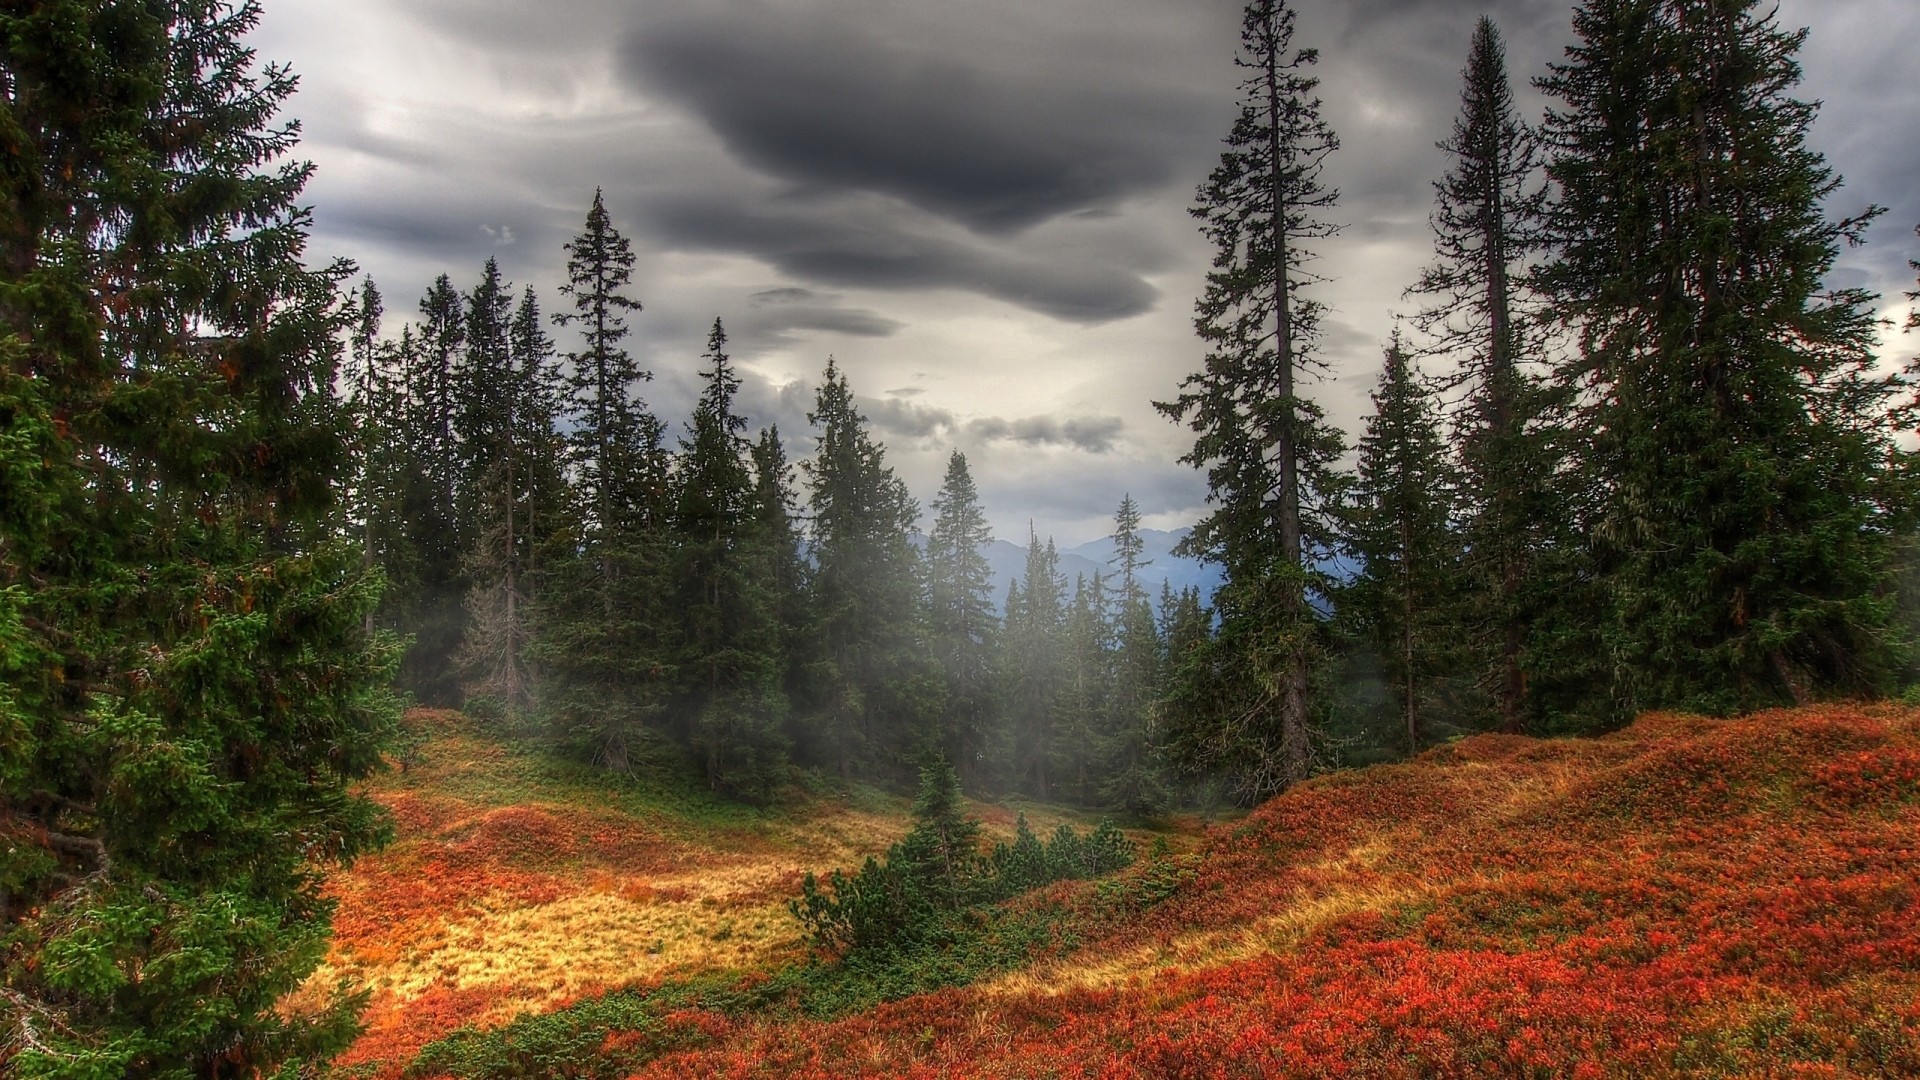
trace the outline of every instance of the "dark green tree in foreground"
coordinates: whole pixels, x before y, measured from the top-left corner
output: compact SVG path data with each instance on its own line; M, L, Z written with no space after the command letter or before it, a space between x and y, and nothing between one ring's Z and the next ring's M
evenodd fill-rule
M1661 706L1724 712L1886 689L1899 661L1891 581L1893 545L1913 521L1914 501L1893 435L1892 411L1908 388L1876 370L1871 296L1824 285L1842 243L1855 241L1873 211L1835 223L1823 208L1841 183L1807 141L1817 107L1792 98L1804 32L1786 32L1758 0L1591 0L1574 15L1578 42L1539 84L1556 102L1545 127L1552 176L1560 190L1553 221L1557 250L1545 276L1558 310L1579 332L1582 348L1560 377L1581 395L1576 462L1587 486L1599 573L1613 609L1602 618L1606 654L1613 659L1611 704L1620 716Z
M273 119L294 85L284 68L256 69L243 38L259 17L254 3L45 1L6 5L0 22L0 346L0 1019L0 1072L10 1077L290 1077L314 1070L353 1035L353 999L280 1009L325 955L330 908L320 876L381 840L381 815L348 787L371 772L396 721L392 649L365 629L380 583L345 542L334 486L345 472L346 418L331 397L347 315L336 291L348 268L304 269L308 216L296 206L310 167L284 161L296 134Z
M1312 282L1310 242L1336 231L1323 215L1336 199L1320 174L1338 139L1322 117L1310 70L1318 54L1293 47L1295 13L1285 0L1254 0L1245 8L1238 65L1244 70L1240 111L1219 162L1192 209L1215 248L1214 267L1196 307L1196 328L1208 348L1204 370L1185 379L1180 396L1158 409L1195 433L1196 441L1181 461L1207 471L1212 509L1195 527L1185 550L1223 564L1229 581L1216 601L1222 627L1205 656L1190 656L1174 670L1174 697L1184 722L1173 743L1188 766L1234 775L1247 798L1264 798L1306 777L1312 768L1313 676L1327 654L1312 597L1326 588L1310 557L1332 543L1330 509L1339 484L1332 468L1343 448L1318 405L1301 393L1301 378L1319 365L1313 355L1321 306L1303 293Z
M1549 398L1538 377L1539 303L1527 281L1543 240L1544 191L1537 139L1516 110L1501 35L1485 16L1475 26L1463 79L1461 108L1450 137L1438 144L1452 165L1436 186L1436 208L1432 216L1436 257L1411 291L1427 301L1415 321L1432 338L1432 350L1453 360L1463 397L1455 417L1463 479L1461 491L1466 539L1460 634L1474 652L1480 679L1505 730L1518 732L1528 726L1537 704L1532 689L1539 682L1534 625L1548 579L1544 549L1565 509L1552 505L1550 481L1558 467L1542 424Z
M1361 440L1347 541L1360 566L1357 575L1340 591L1340 609L1381 661L1397 700L1407 753L1418 753L1427 739L1422 716L1433 708L1441 678L1459 665L1456 615L1463 550L1452 517L1457 482L1435 410L1398 335L1385 352L1384 368L1373 396L1374 410Z

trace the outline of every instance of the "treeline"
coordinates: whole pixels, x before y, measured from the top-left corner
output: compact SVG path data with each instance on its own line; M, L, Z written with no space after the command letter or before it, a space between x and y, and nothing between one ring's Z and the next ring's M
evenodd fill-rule
M1193 211L1218 253L1195 317L1207 361L1160 410L1196 434L1185 461L1208 472L1212 505L1182 551L1225 567L1218 595L1144 595L1136 505L1118 507L1111 572L1067 583L1049 543L1031 536L1027 569L996 611L980 549L990 538L964 455L953 455L923 549L913 536L921 509L892 471L832 362L815 397L811 455L791 469L778 431L748 432L721 322L713 323L696 413L678 430L652 414L640 395L649 377L624 349L632 253L598 198L569 252L566 313L579 349L559 356L530 289L515 304L494 263L464 295L441 277L397 340L381 336L378 292L363 286L353 392L367 466L358 488L367 549L392 582L381 618L413 639L403 682L424 700L460 701L620 769L641 752L685 754L717 790L761 800L794 765L905 786L927 750L956 762L967 785L1147 813L1215 786L1258 800L1327 765L1374 760L1472 730L1599 731L1652 707L1723 712L1894 689L1907 674L1907 627L1898 597L1915 519L1914 469L1893 435L1911 425L1912 379L1877 366L1872 295L1823 285L1842 244L1858 243L1878 207L1833 223L1821 208L1840 183L1805 140L1815 109L1790 97L1801 39L1749 2L1598 0L1577 11L1568 57L1536 82L1554 104L1538 123L1518 114L1497 27L1476 25L1433 219L1436 256L1409 291L1419 310L1392 334L1363 436L1351 449L1312 398L1322 313L1310 264L1339 233L1322 170L1337 146L1283 0L1255 0L1244 13L1242 113Z
M964 454L953 454L923 545L915 540L921 510L870 433L845 376L830 360L811 411L813 454L793 467L776 428L749 433L723 323L716 318L700 363L703 393L679 431L652 413L642 394L650 376L622 345L639 302L626 292L635 258L597 195L582 232L568 246L567 310L554 320L577 330L578 349L561 355L532 288L515 295L492 260L466 292L439 277L397 336L383 333L383 299L371 279L359 289L348 394L362 453L353 506L368 560L384 567L390 584L377 620L411 638L401 683L423 701L457 705L620 770L642 756L684 758L717 792L765 800L798 764L842 778L908 784L929 751L953 761L971 786L1148 812L1166 805L1170 788L1149 727L1171 643L1207 632L1198 593L1162 595L1158 612L1140 581L1139 511L1129 497L1117 511L1113 573L1067 582L1052 544L1032 539L1026 572L997 609L983 547L992 540Z
M1178 657L1167 714L1186 758L1231 771L1253 797L1281 789L1345 752L1360 672L1378 671L1389 692L1369 710L1376 733L1391 715L1408 750L1461 725L1540 733L1602 729L1651 708L1727 713L1821 698L1884 695L1909 676L1912 605L1901 608L1899 579L1910 570L1916 502L1914 458L1895 438L1913 427L1914 374L1878 364L1873 294L1826 284L1841 246L1858 244L1881 208L1865 205L1836 222L1823 209L1841 183L1807 141L1816 106L1792 98L1804 34L1780 28L1776 9L1746 0L1589 0L1574 12L1574 44L1534 82L1550 105L1537 123L1518 114L1496 26L1478 22L1434 212L1435 258L1412 289L1414 341L1394 332L1354 470L1342 469L1348 447L1307 391L1321 362L1312 264L1339 232L1322 170L1339 145L1315 94L1315 51L1294 44L1294 12L1284 0L1254 0L1244 11L1242 111L1194 211L1217 254L1195 321L1209 356L1162 411L1197 435L1186 461L1208 471L1214 502L1188 549L1225 565L1229 581L1214 601L1218 632ZM1341 557L1358 571L1348 580L1323 569Z

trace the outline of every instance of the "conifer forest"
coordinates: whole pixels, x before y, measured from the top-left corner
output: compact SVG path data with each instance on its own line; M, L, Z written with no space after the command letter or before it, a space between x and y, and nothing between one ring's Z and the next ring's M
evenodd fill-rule
M1447 6L1450 124L1406 136L1437 153L1413 197L1427 223L1394 314L1341 310L1328 288L1376 225L1342 193L1334 73L1351 41L1315 40L1305 0L1247 0L1208 108L1229 121L1173 169L1209 266L1158 303L1192 310L1149 406L1201 501L1186 519L1151 478L1107 492L1100 537L995 532L989 426L950 424L938 487L911 488L904 457L933 445L883 422L905 393L824 347L786 418L754 414L767 338L750 310L678 310L644 290L677 235L611 174L572 192L558 280L512 280L516 246L417 280L383 279L311 241L328 211L294 120L309 84L254 45L276 0L19 0L0 6L0 1074L28 1078L667 1076L1920 1076L1920 358L1920 243L1901 191L1842 185L1801 65L1818 32L1761 0L1568 0L1546 65L1511 66L1500 20ZM1875 288L1846 258L1886 248L1913 254L1899 289ZM986 295L1076 326L1032 282ZM990 240L1032 225L997 203L968 224ZM1346 422L1341 380L1370 388L1358 422ZM1357 321L1372 341L1362 370L1341 343ZM662 347L647 322L703 328Z

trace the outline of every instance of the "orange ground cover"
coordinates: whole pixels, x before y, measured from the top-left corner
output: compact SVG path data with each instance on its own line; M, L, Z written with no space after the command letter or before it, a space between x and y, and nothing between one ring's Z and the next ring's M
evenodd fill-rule
M1038 971L891 1004L838 1022L786 1024L690 1015L697 1047L654 1060L640 1077L1405 1077L1920 1076L1920 715L1892 706L1830 706L1722 722L1657 714L1606 740L1549 742L1488 735L1431 752L1410 763L1324 777L1271 802L1241 823L1212 833L1194 880L1145 916L1110 921L1091 945Z

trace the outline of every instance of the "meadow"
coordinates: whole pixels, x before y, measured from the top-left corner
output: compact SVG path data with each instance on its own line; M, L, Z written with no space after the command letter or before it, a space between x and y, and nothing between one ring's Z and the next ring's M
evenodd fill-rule
M365 1034L338 1066L345 1075L661 1077L1314 1077L1920 1076L1920 711L1894 705L1832 705L1722 721L1657 713L1601 740L1470 737L1402 763L1323 775L1231 822L1174 822L1170 845L1111 880L1057 883L1011 902L980 931L995 948L937 972L848 973L809 953L785 905L805 871L851 866L905 832L905 804L880 795L810 796L765 812L606 778L503 747L454 713L415 713L426 738L415 762L376 783L399 826L397 843L336 880L338 940L321 981L348 975L372 989ZM1015 808L975 804L993 834L1010 835ZM1021 805L1039 830L1068 816Z

